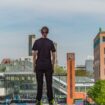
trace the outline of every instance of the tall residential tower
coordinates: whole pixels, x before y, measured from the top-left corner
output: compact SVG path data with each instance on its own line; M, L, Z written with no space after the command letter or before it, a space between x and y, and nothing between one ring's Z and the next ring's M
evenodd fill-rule
M32 47L35 41L35 35L29 35L28 41L29 45L28 50L28 55L31 56L32 56Z

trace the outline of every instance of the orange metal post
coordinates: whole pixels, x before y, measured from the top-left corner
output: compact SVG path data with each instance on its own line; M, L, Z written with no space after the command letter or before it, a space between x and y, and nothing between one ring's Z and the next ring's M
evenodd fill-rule
M75 97L75 54L73 53L67 53L67 105L72 105Z

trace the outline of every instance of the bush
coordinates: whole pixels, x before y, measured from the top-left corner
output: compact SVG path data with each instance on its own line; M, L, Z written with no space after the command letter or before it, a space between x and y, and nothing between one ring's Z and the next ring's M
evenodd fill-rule
M100 80L96 82L94 86L90 88L88 92L88 96L93 99L96 103L96 104L101 105L105 105L105 80Z

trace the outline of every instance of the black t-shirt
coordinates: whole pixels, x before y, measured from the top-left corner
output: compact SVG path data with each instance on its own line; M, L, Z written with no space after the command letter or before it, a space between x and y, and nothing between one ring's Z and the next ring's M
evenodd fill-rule
M36 65L36 69L51 69L52 68L51 57L51 51L54 52L56 51L53 41L49 40L51 39L45 38L41 38L37 40L36 40L33 46L32 50L37 51L38 51L37 56Z

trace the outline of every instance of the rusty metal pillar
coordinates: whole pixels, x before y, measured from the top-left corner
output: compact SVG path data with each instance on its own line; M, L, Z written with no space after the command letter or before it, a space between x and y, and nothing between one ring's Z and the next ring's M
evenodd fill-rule
M75 54L73 53L67 53L67 105L73 105L74 100L75 96Z

